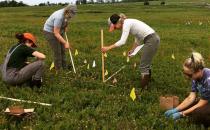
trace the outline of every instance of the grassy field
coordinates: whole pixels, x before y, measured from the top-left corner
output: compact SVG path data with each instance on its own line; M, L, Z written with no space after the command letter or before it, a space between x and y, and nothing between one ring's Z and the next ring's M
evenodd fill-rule
M182 130L196 130L195 125L189 124L188 119L182 119L175 123L171 120L166 120L163 114L164 112L159 107L159 96L164 95L176 95L180 97L180 100L187 96L190 89L190 81L185 80L182 74L182 63L187 56L194 50L202 53L206 61L207 68L210 66L210 55L209 51L210 47L209 40L210 13L209 8L205 7L202 3L190 4L183 4L175 5L171 4L164 6L157 5L143 6L142 3L128 4L92 5L83 5L78 7L79 13L70 24L68 35L73 47L79 51L79 55L74 57L77 72L76 76L72 71L63 71L57 74L53 71L48 71L52 60L51 50L42 33L43 24L49 15L54 11L63 7L33 7L11 8L0 8L0 39L1 43L0 50L1 50L0 63L3 63L3 58L10 46L16 43L14 36L16 32L31 32L37 35L39 50L47 55L46 64L46 71L42 88L33 90L25 86L21 87L14 87L7 85L0 81L0 95L15 98L41 102L52 103L53 107L49 107L31 104L13 102L5 100L0 100L0 129L9 129L13 130L17 129L50 130L91 129L129 129L150 130L154 129L159 130L170 130L176 128ZM104 29L104 36L106 45L110 44L118 40L120 36L120 32L108 33L107 18L113 13L119 13L124 12L128 17L138 19L144 21L156 30L161 38L161 44L157 54L153 61L152 71L153 69L152 81L150 85L150 90L137 95L142 98L132 101L129 96L130 92L133 87L140 91L140 72L137 66L135 69L133 66L136 62L139 65L140 54L130 59L129 63L126 62L126 57L122 56L124 51L128 51L132 44L133 37L131 35L126 45L122 47L109 52L106 61L106 68L110 74L106 78L112 74L122 66L126 64L126 68L115 77L118 82L113 85L112 80L104 84L101 80L101 64L100 41L100 29ZM20 105L26 108L35 108L36 113L32 119L17 120L4 114L5 107L15 105ZM82 63L86 58L91 68L87 69L87 64ZM96 68L91 67L94 59L96 62ZM170 57L173 53L175 57L175 61ZM69 56L66 56L70 65Z

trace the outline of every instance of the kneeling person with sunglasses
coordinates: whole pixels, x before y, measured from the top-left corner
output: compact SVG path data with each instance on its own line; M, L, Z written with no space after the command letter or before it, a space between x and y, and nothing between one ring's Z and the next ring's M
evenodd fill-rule
M175 120L176 120L182 117L189 116L191 120L192 121L197 124L203 124L205 128L206 127L210 126L210 69L206 68L204 68L204 61L202 56L200 53L194 52L191 57L191 58L186 59L183 65L183 71L184 75L190 79L192 79L192 88L190 93L188 97L179 105L176 108L166 111L165 114L166 117L171 117ZM196 100L196 94L199 93L201 97L199 100Z

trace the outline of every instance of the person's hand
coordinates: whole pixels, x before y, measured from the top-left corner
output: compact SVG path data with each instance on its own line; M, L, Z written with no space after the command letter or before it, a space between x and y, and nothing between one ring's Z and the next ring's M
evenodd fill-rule
M69 43L65 43L64 45L65 49L69 49L70 48Z
M171 109L165 112L164 115L167 117L169 117L173 114L178 112L179 111L175 108Z
M106 52L111 48L107 47L102 47L101 50L104 54Z
M184 116L180 113L182 112L176 112L178 113L174 113L172 116L173 120L177 120L181 118L182 117Z
M134 52L133 48L132 50L128 51L128 56Z

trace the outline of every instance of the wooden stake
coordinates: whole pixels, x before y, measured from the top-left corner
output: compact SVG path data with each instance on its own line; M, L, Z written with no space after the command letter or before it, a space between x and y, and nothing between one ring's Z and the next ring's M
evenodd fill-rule
M69 50L69 54L71 59L71 61L73 68L74 73L76 73L76 72L73 59L72 54L70 48L67 50ZM65 36L68 43L69 44L68 38L66 33L65 31Z
M102 53L102 78L103 82L105 82L104 71L104 53ZM103 34L103 29L101 29L101 48L103 48L104 41Z

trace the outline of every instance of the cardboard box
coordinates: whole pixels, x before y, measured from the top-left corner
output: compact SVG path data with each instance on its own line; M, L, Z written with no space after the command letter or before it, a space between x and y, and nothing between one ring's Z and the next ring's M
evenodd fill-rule
M160 108L164 110L166 110L174 108L178 106L179 104L179 97L175 96L160 96L159 100L160 102Z

